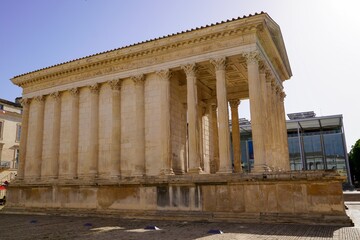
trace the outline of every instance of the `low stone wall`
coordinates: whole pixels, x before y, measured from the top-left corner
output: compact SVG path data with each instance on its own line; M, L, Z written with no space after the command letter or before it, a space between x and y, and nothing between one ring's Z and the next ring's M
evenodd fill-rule
M224 221L241 222L265 222L351 225L352 223L345 213L342 190L342 178L331 172L291 172L287 173L250 174L202 175L193 175L129 178L112 181L99 179L92 181L73 180L69 182L64 181L29 183L15 182L8 190L8 203L5 209L6 212L17 211L52 212L78 214L114 214L118 216L130 218L148 218L182 220Z

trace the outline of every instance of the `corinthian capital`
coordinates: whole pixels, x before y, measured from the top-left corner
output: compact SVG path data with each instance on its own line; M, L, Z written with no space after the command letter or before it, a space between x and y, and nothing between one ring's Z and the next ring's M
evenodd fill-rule
M161 70L156 72L156 73L160 78L162 80L169 80L171 77L171 71L170 73L169 69L164 69L166 70Z
M120 79L116 79L108 81L108 83L110 86L112 90L120 90L121 88L121 83Z
M197 70L196 65L194 62L193 64L189 64L183 65L181 67L182 71L183 69L187 77L196 77L196 72Z
M44 96L40 95L42 96L37 96L33 99L37 102L43 102L44 100Z
M144 74L140 74L138 75L132 76L131 79L135 84L135 85L139 85L143 83L145 80Z
M247 64L256 63L260 60L260 55L258 51L250 51L252 52L248 52L242 53L242 56L246 58Z
M79 92L78 88L72 88L68 90L71 95L73 96L77 96L79 93Z
M219 57L221 58L212 59L211 58L210 63L214 66L216 71L221 70L225 70L226 66L226 58L224 57Z
M20 105L21 103L22 107L26 107L29 106L29 105L31 101L31 100L27 98L23 98L21 99L20 100Z
M233 100L229 100L230 107L233 109L234 108L238 108L239 104L240 104L240 100L238 99L231 99Z
M50 94L50 98L51 96L55 101L59 101L60 99L60 92L56 91L58 92L54 92Z
M99 84L97 83L94 84L89 86L91 93L97 94L99 91Z

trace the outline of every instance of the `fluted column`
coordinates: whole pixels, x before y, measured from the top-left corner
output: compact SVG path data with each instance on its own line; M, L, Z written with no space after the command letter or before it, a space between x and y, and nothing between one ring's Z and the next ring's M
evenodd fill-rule
M195 64L190 64L182 66L182 68L186 74L187 82L187 108L188 130L188 141L189 161L188 159L189 164L189 168L188 173L201 173L202 171L200 164L199 132L198 119L198 107L197 89L196 68Z
M265 136L263 128L263 117L264 119L263 110L264 112L261 91L261 86L259 72L259 65L258 61L259 57L258 52L254 51L243 54L247 61L248 79L249 92L250 104L250 109L252 132L253 143L254 151L254 172L263 172L268 170L265 160L265 149L264 138Z
M156 73L159 76L160 82L159 88L160 92L160 122L161 128L160 132L161 146L161 160L162 164L161 175L170 175L174 174L172 167L171 150L171 144L170 111L170 82L171 74L169 70L163 70Z
M79 142L78 138L79 134L79 92L78 88L73 88L69 90L71 97L71 123L70 130L71 128L70 148L69 165L69 177L72 178L76 178L78 173L78 146Z
M24 173L26 157L27 137L28 136L29 110L30 100L26 98L22 98L24 99L21 99L21 104L23 108L22 111L22 121L21 128L20 145L19 162L17 174L17 179L22 180L24 179Z
M42 154L43 144L43 138L44 118L44 104L45 98L42 96L37 96L39 97L35 97L35 101L36 101L38 106L36 107L38 108L37 115L36 128L35 137L34 142L35 140L34 163L34 177L39 178L41 177Z
M51 158L50 162L51 165L50 170L50 174L53 178L57 178L58 177L59 169L59 155L60 137L61 109L61 97L59 92L55 92L50 94L50 98L51 96L53 100L53 124L51 144Z
M219 59L214 59L210 61L215 67L216 79L216 89L218 112L218 127L219 149L219 164L220 162L218 173L231 173L232 171L231 159L230 150L230 139L229 124L228 105L226 84L225 67L226 67L225 63L226 59L224 58L217 58Z
M141 75L137 75L132 77L134 83L135 91L135 116L136 116L134 120L136 125L135 140L135 150L134 155L135 169L132 169L132 176L140 176L144 175L145 171L145 117L144 94L144 87L145 77L142 73Z
M110 177L115 178L119 177L121 168L120 162L121 148L121 80L117 79L108 82L112 90L112 123L111 146L111 166L109 166L110 170Z
M284 103L284 99L286 96L286 94L282 91L280 94L280 101L279 105L280 111L281 131L283 141L282 145L283 149L283 166L284 170L289 171L290 169L289 155L288 144L288 140L286 123L285 114Z
M219 159L219 150L218 131L217 112L217 107L216 105L212 105L211 107L212 113L211 111L212 125L212 134L213 158L213 164L210 165L214 167L213 168L211 171L211 173L216 173L219 169L219 164L220 166Z
M89 175L95 177L97 177L98 173L98 163L99 141L99 86L96 82L96 84L90 86L90 92L91 90L90 99L90 136L89 167Z
M238 173L242 172L242 168L241 163L242 163L241 159L241 155L240 134L239 120L238 111L238 107L240 103L240 100L236 99L237 100L231 100L229 101L231 109L232 132L232 136L233 154L234 168L234 172Z
M272 84L271 85L272 79L270 75L266 78L266 96L267 100L266 113L266 121L267 133L266 144L268 144L267 149L269 165L272 167L276 167L276 148L275 141L276 143L275 124L275 120L273 116L274 114L274 108Z

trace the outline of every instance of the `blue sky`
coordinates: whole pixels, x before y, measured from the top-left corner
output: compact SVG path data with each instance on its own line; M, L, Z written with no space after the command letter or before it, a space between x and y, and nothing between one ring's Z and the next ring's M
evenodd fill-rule
M284 83L286 94L285 105L286 113L314 110L318 116L343 114L348 148L360 137L360 113L358 105L360 82L359 72L360 40L359 26L360 22L360 0L304 0L300 1L276 0L131 0L0 0L0 98L11 100L21 95L21 89L11 83L10 78L17 75L81 57L180 31L236 17L265 11L280 25L294 76ZM248 103L246 100L239 108L240 117L250 118Z

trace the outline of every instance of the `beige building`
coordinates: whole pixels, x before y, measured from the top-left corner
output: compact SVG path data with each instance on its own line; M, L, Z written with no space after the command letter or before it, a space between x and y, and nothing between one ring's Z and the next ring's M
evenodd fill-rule
M227 21L93 55L14 77L13 83L23 88L23 116L18 180L10 189L8 209L53 209L103 212L120 214L124 216L229 220L276 218L280 212L285 218L278 221L296 221L299 214L312 215L319 221L333 221L333 214L339 222L348 223L342 202L341 179L329 173L325 184L322 173L310 173L294 175L288 172L289 164L283 100L285 96L283 84L292 74L279 26L265 13ZM234 164L230 157L229 110L230 105L233 126L238 129L238 106L243 99L250 99L255 160L254 171L251 175L241 173L239 131L233 131ZM311 180L306 182L307 174L311 174ZM294 201L301 202L302 206L295 206ZM285 193L289 198L285 199L280 196Z
M18 166L19 148L20 137L21 131L21 113L22 109L21 104L17 102L13 102L2 99L0 99L0 183L3 183L5 181L10 181L14 179L17 171Z

